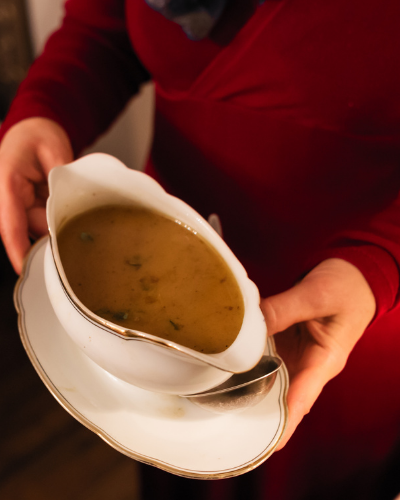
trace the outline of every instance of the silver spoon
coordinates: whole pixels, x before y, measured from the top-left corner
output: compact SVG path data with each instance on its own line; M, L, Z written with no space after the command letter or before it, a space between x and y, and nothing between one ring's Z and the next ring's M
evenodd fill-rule
M190 395L184 396L193 403L215 413L239 412L256 405L262 401L270 391L275 381L278 371L282 365L282 360L277 357L265 355L253 369L247 372L239 374L235 374L222 384L210 390Z

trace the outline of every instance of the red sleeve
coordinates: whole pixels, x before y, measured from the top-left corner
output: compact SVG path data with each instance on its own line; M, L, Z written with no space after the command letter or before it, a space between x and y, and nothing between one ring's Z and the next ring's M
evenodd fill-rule
M399 222L400 218L400 194L393 202L380 212L370 217L368 221L360 224L359 228L349 228L337 234L326 247L313 256L313 261L309 263L309 268L328 258L341 258L353 264L361 271L368 282L374 294L377 305L375 319L399 305L399 290L400 236Z
M65 15L62 27L50 37L41 56L34 62L25 80L21 85L0 131L0 140L8 129L20 120L35 116L47 117L59 123L67 132L71 140L76 155L100 134L105 131L133 94L137 93L139 85L150 78L133 51L125 26L125 0L67 0L65 7Z

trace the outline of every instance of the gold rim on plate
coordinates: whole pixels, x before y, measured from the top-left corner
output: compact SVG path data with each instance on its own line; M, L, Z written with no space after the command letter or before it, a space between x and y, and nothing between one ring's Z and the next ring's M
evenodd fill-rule
M115 439L85 416L68 401L53 382L42 365L30 341L30 336L25 323L26 311L22 301L22 294L24 286L28 281L32 262L36 254L48 241L48 235L37 241L32 248L25 260L22 272L15 286L14 293L14 302L18 315L18 327L22 343L34 368L49 391L58 402L69 414L119 452L131 458L143 463L157 467L173 474L188 478L209 480L229 478L243 474L256 468L269 458L275 450L285 431L288 419L288 409L286 400L289 382L287 370L284 364L278 374L280 385L279 405L281 414L284 420L283 425L278 426L279 433L275 435L264 451L253 459L237 467L226 470L211 472L201 472L172 465L162 460L139 453L125 446ZM269 336L268 343L269 354L277 355L273 339Z

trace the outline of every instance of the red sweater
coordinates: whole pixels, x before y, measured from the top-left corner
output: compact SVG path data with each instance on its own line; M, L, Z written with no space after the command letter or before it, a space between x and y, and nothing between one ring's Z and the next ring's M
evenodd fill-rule
M156 108L154 142L147 169L169 189L206 216L216 211L221 218L225 239L243 263L264 296L285 290L314 265L327 257L341 257L355 264L364 273L374 292L379 307L376 318L354 350L344 371L325 388L324 392L287 447L268 461L269 470L290 470L296 484L264 485L274 498L301 498L302 492L317 491L344 478L340 466L353 474L374 469L399 438L400 400L392 394L392 384L400 381L400 308L398 304L400 249L400 206L398 198L400 183L400 3L395 0L266 0L227 45L210 40L190 41L177 25L150 9L143 0L68 0L63 27L51 37L42 56L33 65L12 106L0 133L24 117L41 116L52 118L66 129L77 154L105 130L142 82L152 77L156 86ZM324 456L324 473L311 480L309 472L319 455ZM364 385L375 394L366 396ZM224 33L226 18L218 28ZM241 0L232 0L233 11Z

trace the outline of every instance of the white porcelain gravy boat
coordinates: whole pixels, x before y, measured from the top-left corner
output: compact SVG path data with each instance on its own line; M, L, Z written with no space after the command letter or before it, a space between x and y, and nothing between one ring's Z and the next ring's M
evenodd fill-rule
M56 314L67 333L89 358L115 377L142 388L163 393L184 395L205 391L222 383L234 373L240 373L252 369L262 357L266 343L266 325L259 306L260 297L257 287L249 279L245 270L221 238L199 214L182 201L168 194L159 184L146 174L129 169L115 158L104 154L92 154L84 157L70 164L52 170L49 177L50 196L47 205L47 217L50 235L50 244L46 250L45 261L45 278L49 297ZM222 256L234 274L242 293L245 309L242 327L234 343L226 350L217 354L205 354L144 332L125 329L98 316L84 306L75 295L66 278L59 255L56 233L66 220L82 212L100 206L109 204L137 204L159 212L190 227L210 243Z

